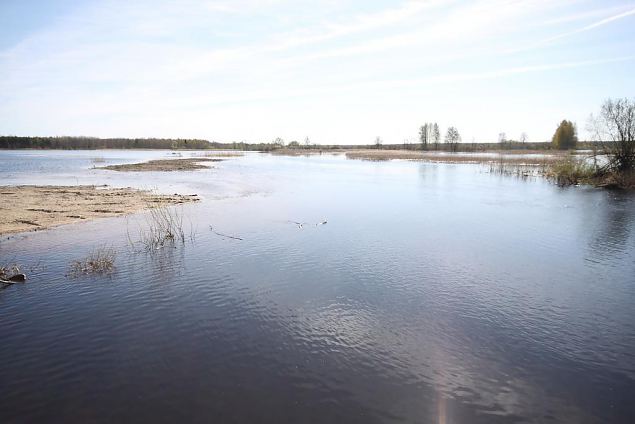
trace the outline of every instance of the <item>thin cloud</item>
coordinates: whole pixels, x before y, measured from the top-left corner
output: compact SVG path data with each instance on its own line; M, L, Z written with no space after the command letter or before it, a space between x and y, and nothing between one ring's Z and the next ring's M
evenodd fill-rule
M581 28L551 37L546 39L539 43L539 45L547 44L552 42L588 31L592 30L599 27L606 25L610 23L627 17L635 15L635 8L627 11L619 14L614 15L585 26Z

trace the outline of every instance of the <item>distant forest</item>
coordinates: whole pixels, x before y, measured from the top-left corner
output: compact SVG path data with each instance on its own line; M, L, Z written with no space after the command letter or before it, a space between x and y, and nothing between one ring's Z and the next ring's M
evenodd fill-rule
M119 138L73 137L66 136L58 137L30 137L8 136L0 136L0 149L66 149L70 150L81 149L85 149L89 150L94 149L209 149L213 147L209 141L196 139L171 139L137 138L133 139Z
M296 141L286 143L281 139L277 139L272 142L253 143L237 142L222 143L199 139L173 139L139 138L132 139L122 138L72 137L68 136L56 137L34 137L0 136L0 149L58 149L73 150L84 149L88 150L99 149L158 149L179 150L192 149L196 150L225 149L268 152L280 149L306 150L329 150L366 149L422 150L422 143L416 143L356 145L322 145L306 143L302 145ZM446 143L428 144L424 150L455 151L472 152L494 150L548 150L554 148L550 142L540 142L526 143L515 141L504 141L497 143L460 143L453 145ZM578 143L578 149L587 147L586 143Z

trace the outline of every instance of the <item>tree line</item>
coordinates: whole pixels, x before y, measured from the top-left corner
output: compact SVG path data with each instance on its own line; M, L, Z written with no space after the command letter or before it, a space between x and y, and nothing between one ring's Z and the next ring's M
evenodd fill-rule
M89 150L96 149L208 149L213 147L209 141L198 139L169 139L147 138L108 138L86 137L72 137L68 136L52 137L32 137L10 136L0 136L0 149L85 149Z
M426 123L419 128L419 139L422 150L428 150L432 148L435 150L439 150L441 141L441 133L438 125L435 121L434 123ZM454 151L458 151L458 146L461 141L461 137L456 127L450 126L447 131L443 140L445 147L441 148L444 150Z

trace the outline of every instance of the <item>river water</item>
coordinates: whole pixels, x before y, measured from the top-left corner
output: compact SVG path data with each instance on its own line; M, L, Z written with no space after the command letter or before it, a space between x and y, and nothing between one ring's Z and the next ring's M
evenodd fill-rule
M167 173L122 173L91 168L98 165L169 157L166 151L0 151L1 184L105 184L200 195L203 201L176 208L184 216L187 242L146 254L130 247L127 235L143 224L144 215L104 219L1 239L0 261L21 263L29 269L29 282L0 289L0 422L324 422L492 423L524 422L635 423L635 194L582 187L560 188L540 178L521 179L493 174L480 165L354 161L340 156L282 157L254 153L220 162L211 170ZM105 244L118 250L115 272L108 276L66 277L70 262Z

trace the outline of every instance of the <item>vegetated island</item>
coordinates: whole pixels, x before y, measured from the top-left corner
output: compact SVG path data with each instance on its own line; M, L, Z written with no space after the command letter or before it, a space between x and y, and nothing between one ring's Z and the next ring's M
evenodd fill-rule
M188 203L200 200L197 195L181 195L177 194L167 195L156 194L149 191L129 188L110 188L106 186L23 186L0 186L0 235L47 229L55 226L104 217L111 217L123 215L154 207Z
M155 160L139 163L125 164L111 165L100 167L96 167L96 169L101 169L126 172L149 172L154 171L161 172L182 171L186 171L204 169L209 169L209 166L203 164L200 162L219 162L223 160L218 158L208 158L204 157L201 158L167 159Z

